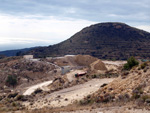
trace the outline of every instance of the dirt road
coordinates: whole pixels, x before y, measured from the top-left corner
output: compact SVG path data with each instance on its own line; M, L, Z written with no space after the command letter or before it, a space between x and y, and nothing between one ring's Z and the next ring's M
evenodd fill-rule
M87 82L83 84L78 85L68 88L60 90L45 96L44 98L40 98L34 102L32 106L28 104L30 104L31 103L26 103L25 106L26 106L30 109L41 108L45 106L52 107L57 107L66 106L74 102L74 101L78 101L82 99L86 96L93 93L99 89L102 84L111 82L115 79L111 78L106 78L104 79L94 79Z
M114 61L102 60L102 62L106 65L107 64L119 66L124 64L128 62L124 61Z
M23 94L24 95L30 95L38 88L43 89L41 90L47 91L48 89L49 88L45 87L52 83L52 79L51 81L46 81L42 83L29 87Z

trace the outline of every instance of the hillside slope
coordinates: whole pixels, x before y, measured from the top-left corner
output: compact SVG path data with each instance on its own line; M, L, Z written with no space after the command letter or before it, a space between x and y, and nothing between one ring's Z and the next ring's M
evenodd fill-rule
M37 57L54 56L60 56L68 54L86 54L94 56L103 59L126 59L130 56L136 56L142 58L150 58L150 52L149 54L150 48L150 33L129 26L123 23L101 23L99 24L92 25L89 27L87 27L77 33L67 40L55 45L46 47L37 48L32 50L33 51L28 52L28 54L34 54L36 58Z
M89 97L91 98L88 98L88 97L83 100L84 103L89 103L87 102L88 100L90 101L92 100L93 102L100 103L115 102L119 102L119 103L123 102L136 101L135 105L136 104L139 106L147 106L149 109L150 103L149 105L150 101L150 62L146 62L144 63L139 65L139 66L132 68L129 72L123 73L122 74L122 75L109 84L105 86L101 89L96 92Z

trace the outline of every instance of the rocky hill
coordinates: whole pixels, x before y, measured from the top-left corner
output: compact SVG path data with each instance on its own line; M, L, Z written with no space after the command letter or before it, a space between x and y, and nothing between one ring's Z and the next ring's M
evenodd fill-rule
M149 54L150 48L150 33L127 25L123 23L114 23L108 22L110 23L101 23L89 26L77 33L67 40L55 45L46 47L42 47L34 49L31 51L27 53L30 54L34 54L36 58L37 57L54 56L60 56L68 54L86 54L91 55L97 57L101 59L126 59L131 56L135 56L139 58L150 58L150 52Z
M13 84L11 84L12 82L10 81L8 85L7 82L7 81L9 77L10 76L15 79L16 79L17 83L16 85L15 83L15 89L18 89L29 85L39 83L37 82L45 81L51 79L53 79L56 73L57 72L53 72L56 70L55 66L52 65L46 62L42 61L27 60L23 58L19 57L7 57L3 59L0 59L0 89L2 88L3 90L4 85L10 86L10 89Z
M96 92L92 95L86 98L82 101L82 104L86 104L90 103L90 101L98 103L102 103L113 102L117 103L124 102L135 101L134 105L135 104L137 104L139 106L147 106L149 109L150 103L150 83L149 85L150 79L150 62L146 62L144 63L143 63L138 66L134 67L128 72L123 72L122 75L109 84L105 86L101 89Z

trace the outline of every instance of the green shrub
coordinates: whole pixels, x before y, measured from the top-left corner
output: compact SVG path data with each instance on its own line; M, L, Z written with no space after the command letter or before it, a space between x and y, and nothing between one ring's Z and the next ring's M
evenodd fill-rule
M6 83L8 83L8 84L13 86L13 87L17 84L17 80L15 76L9 75L7 78Z
M125 65L124 63L124 68L125 70L129 70L130 68L127 62Z
M126 64L124 64L124 68L125 70L129 70L133 67L139 64L139 63L133 56L128 59Z

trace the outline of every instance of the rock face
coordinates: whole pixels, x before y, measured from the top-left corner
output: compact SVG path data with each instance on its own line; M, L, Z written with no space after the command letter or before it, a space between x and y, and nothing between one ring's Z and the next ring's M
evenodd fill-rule
M150 33L129 26L123 23L118 23L110 22L108 23L103 23L92 25L88 27L84 28L84 29L77 33L67 40L55 45L46 47L42 47L34 49L31 51L27 53L30 54L34 54L35 57L55 56L60 56L70 54L76 55L77 54L87 55L91 55L101 59L126 59L131 56L136 56L140 58L150 58L150 52L149 54L150 48Z

